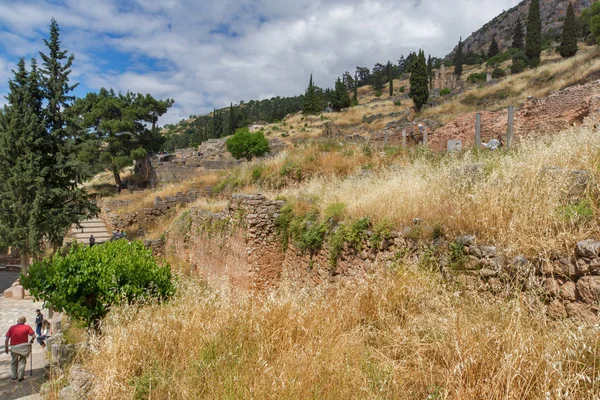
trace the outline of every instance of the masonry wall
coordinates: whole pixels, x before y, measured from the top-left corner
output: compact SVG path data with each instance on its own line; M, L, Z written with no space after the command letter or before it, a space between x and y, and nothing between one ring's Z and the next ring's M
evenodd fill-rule
M206 277L212 282L227 281L245 290L262 290L276 287L283 281L305 286L334 284L339 280L369 274L379 268L392 268L407 260L437 271L450 281L454 281L471 290L495 293L510 293L517 288L535 294L546 304L548 315L554 318L574 317L592 320L600 312L600 242L592 239L580 242L571 254L557 255L552 258L541 257L530 259L520 256L510 258L499 248L493 245L479 244L474 236L460 236L447 241L439 238L431 242L414 238L414 227L408 227L402 232L392 232L383 241L374 239L373 232L367 231L359 249L345 245L335 264L330 259L330 254L326 246L314 254L301 251L291 243L285 251L276 232L276 220L284 203L280 201L271 201L260 195L234 195L224 213L214 214L192 209L183 222L185 230L171 232L168 237L166 251L189 263L193 271ZM457 249L461 255L460 260L454 259ZM455 253L450 251L451 243Z

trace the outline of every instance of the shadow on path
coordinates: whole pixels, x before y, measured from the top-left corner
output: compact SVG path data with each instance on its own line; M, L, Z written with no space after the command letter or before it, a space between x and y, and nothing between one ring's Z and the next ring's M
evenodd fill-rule
M0 371L5 372L8 371L8 374L3 373L0 379L0 399L5 400L12 400L38 393L41 385L44 381L44 368L34 368L32 377L30 374L30 368L29 359L26 371L24 381L20 382L14 381L10 379L10 365L11 359L10 355L3 353L0 357Z

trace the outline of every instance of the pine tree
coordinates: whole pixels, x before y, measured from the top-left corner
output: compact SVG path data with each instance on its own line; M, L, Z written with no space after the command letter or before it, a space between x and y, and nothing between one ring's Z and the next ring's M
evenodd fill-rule
M423 106L427 103L429 96L428 81L427 68L424 51L420 50L411 72L410 81L410 96L414 103L416 111L419 112Z
M457 48L455 56L455 70L454 74L459 78L460 78L462 74L463 64L463 49L462 38L460 38Z
M495 36L494 36L490 45L488 52L488 58L491 58L499 54L499 46L496 40Z
M351 106L351 101L350 97L342 80L338 78L335 84L335 89L332 95L332 108L336 111L340 111L344 108Z
M524 50L524 38L523 27L521 22L519 18L514 27L513 32L512 43L511 47L514 48L521 50Z
M526 55L529 60L530 67L534 68L538 66L540 62L541 50L541 21L539 0L531 0L528 17L527 24L526 47Z
M320 101L318 93L316 88L313 82L313 78L311 73L309 84L304 97L303 114L307 115L320 113L322 110L320 106Z
M568 6L565 20L563 26L562 37L560 49L560 53L563 58L567 58L572 57L577 53L577 25L574 11L573 6L570 1Z

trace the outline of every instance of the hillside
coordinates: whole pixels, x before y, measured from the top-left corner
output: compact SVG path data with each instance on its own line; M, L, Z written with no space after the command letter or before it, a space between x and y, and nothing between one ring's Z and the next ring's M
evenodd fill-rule
M508 49L512 41L512 30L519 18L525 28L530 0L525 0L518 5L504 12L486 24L480 29L463 39L465 53L471 51L476 53L487 52L493 36L496 36L496 39L501 49ZM570 0L540 0L540 11L543 30L543 34L550 38L558 38L562 28L562 22L566 14L567 7ZM577 16L584 9L590 7L592 0L573 0L572 2ZM456 50L456 48L446 57L450 59Z

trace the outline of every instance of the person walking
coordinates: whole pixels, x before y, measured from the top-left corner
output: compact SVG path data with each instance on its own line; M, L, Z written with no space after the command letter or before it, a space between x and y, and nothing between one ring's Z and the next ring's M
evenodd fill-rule
M49 321L45 319L44 318L42 325L41 335L37 337L37 341L43 349L44 348L46 347L45 340L50 337L51 337L52 333L51 325Z
M37 309L36 312L35 325L36 323L36 333L39 337L41 335L42 323L44 319L43 314L42 314L40 309Z
M95 239L93 235L94 234L90 235L89 242L89 246L92 247L95 245Z
M5 336L5 353L9 355L9 340L10 342L10 351L12 359L11 366L11 380L24 381L25 370L27 362L27 359L31 353L31 345L36 337L35 333L30 326L25 324L26 319L23 315L17 319L17 324L10 327ZM28 336L32 337L29 342Z

